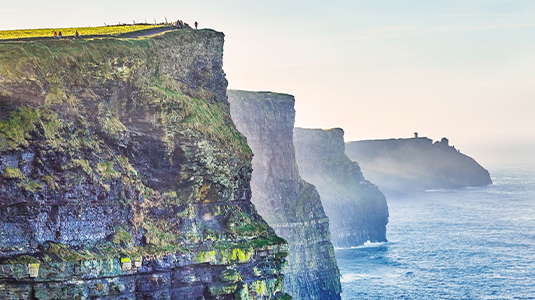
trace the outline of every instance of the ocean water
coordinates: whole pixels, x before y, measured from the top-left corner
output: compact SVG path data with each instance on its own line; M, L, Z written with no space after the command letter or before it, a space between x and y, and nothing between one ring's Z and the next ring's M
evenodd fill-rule
M387 243L371 244L349 249L336 249L336 255L342 276L343 299L535 299L535 167L504 167L490 169L495 185L481 188L429 191L415 195L388 199L390 217L387 229Z

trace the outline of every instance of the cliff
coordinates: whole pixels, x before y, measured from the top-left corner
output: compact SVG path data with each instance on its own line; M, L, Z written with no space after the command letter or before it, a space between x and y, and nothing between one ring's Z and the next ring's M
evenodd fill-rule
M410 138L406 139L373 140L350 142L346 144L346 154L353 160L359 162L366 177L378 185L383 192L391 194L400 194L423 191L430 189L453 189L466 187L483 186L492 184L489 172L470 157L463 154L450 145L446 138L434 143L430 138Z
M325 212L330 220L330 230L333 243L335 247L347 247L361 245L366 242L381 242L386 241L386 226L388 222L388 209L385 197L376 186L365 179L358 164L350 160L344 153L343 130L338 128L327 130L294 128L294 141L298 165L302 178L315 185L320 194Z
M245 135L254 154L251 185L252 191L252 200L259 212L275 230L277 234L287 240L289 248L288 265L284 270L286 291L296 299L310 300L317 299L340 299L341 288L338 269L334 255L334 249L330 241L329 221L324 212L319 195L314 186L301 179L297 166L292 132L295 118L294 97L290 95L260 92L228 91L232 117L238 129Z
M284 298L282 268L288 247L261 218L250 201L251 151L231 121L226 93L227 82L222 68L223 34L209 30L175 30L158 36L132 39L103 38L99 39L0 43L0 299L269 299Z

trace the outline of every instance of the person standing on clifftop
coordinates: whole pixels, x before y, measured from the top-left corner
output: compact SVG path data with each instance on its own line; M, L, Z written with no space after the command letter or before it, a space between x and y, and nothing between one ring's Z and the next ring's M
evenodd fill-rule
M55 40L56 38L57 40L57 33L55 30L53 34Z
M197 31L198 23L196 20L194 24L195 24L195 28Z
M79 39L79 34L77 30L75 33L75 39Z
M60 30L58 35L59 39L63 38L62 37L62 33Z

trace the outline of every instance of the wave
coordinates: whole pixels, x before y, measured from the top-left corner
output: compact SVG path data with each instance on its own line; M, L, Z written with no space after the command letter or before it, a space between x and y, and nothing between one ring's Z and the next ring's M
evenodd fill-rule
M442 193L457 192L465 190L484 190L488 188L489 187L493 187L497 185L495 183L494 185L480 186L470 186L459 188L447 188L431 189L427 189L426 188L425 193Z
M375 247L379 247L383 246L387 244L387 242L370 242L369 240L364 243L364 244L359 246L343 247L335 247L335 250L339 250L354 249L371 248Z
M451 192L455 190L452 189L429 189L425 190L426 193L430 193L443 192L441 193L446 192Z
M366 279L381 279L381 277L376 275L366 274L349 273L349 274L342 275L339 280L343 283L348 283L355 282L359 280Z

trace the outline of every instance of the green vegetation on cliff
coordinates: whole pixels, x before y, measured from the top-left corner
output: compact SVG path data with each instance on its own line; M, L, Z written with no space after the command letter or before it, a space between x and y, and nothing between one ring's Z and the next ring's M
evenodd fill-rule
M64 37L74 36L77 30L82 35L100 36L105 35L115 35L161 27L165 26L161 24L154 25L144 24L138 25L118 25L110 26L88 27L64 28L29 29L9 30L0 31L0 40L13 39L38 38L41 37L53 37L53 31L59 32L61 31Z
M192 128L224 141L228 141L233 147L237 154L243 153L247 155L251 153L242 135L232 126L228 126L231 122L224 104L204 101L214 98L213 94L203 89L192 90L157 67L166 63L164 55L155 55L153 49L156 43L190 42L195 38L193 30L180 30L155 38L123 39L104 38L92 40L66 41L45 41L37 43L19 43L3 44L0 54L0 79L7 81L25 81L30 84L35 85L45 93L44 108L62 106L69 114L84 114L80 105L87 97L96 101L98 97L92 90L82 87L92 84L105 84L111 81L125 81L135 80L134 85L141 88L143 104L150 109L157 109L154 122L161 126L167 131L166 137L172 138L174 133L187 128ZM118 120L126 115L124 103L99 103L98 107L99 117L102 127L112 135L126 131L126 127ZM22 111L29 117L18 121L14 120L14 125L19 127L12 133L10 144L23 142L23 134L33 129L31 123L38 115L29 116L27 111ZM0 90L0 94L5 97L14 96L10 90ZM203 76L211 76L207 69ZM79 91L71 89L78 86Z

